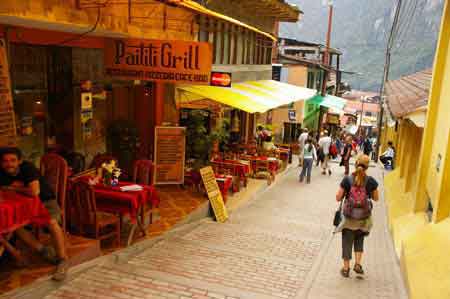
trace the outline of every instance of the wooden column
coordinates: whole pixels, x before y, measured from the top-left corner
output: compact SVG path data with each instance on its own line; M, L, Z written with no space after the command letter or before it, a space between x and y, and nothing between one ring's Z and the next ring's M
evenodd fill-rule
M154 109L155 113L154 117L155 119L155 125L157 126L161 125L164 120L163 115L164 117L164 83L157 82L155 85Z

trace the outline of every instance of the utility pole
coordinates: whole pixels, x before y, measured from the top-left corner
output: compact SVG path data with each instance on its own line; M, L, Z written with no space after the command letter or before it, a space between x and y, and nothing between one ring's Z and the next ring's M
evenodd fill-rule
M378 134L376 150L376 162L378 159L380 149L381 133L383 123L384 109L384 103L385 95L384 97L385 88L385 84L388 80L389 76L390 65L391 59L391 51L394 44L396 27L397 27L400 13L402 5L402 0L398 0L394 20L391 29L389 38L387 44L385 58L385 63L383 77L381 84L380 91L380 112L378 122Z
M330 54L331 36L332 30L333 10L333 0L328 0L329 15L328 16L328 26L326 38L326 43L325 50L323 58L323 62L326 66L330 66ZM326 93L326 84L328 81L329 77L329 73L327 70L326 72L323 83L322 88L322 95L324 96Z
M328 28L326 38L326 46L323 58L323 62L325 65L330 67L330 52L329 50L331 42L332 23L333 13L333 0L327 0L328 2L327 4L329 8L328 24ZM321 92L322 96L325 96L326 94L327 83L329 79L329 71L325 71L325 75L323 79L322 89ZM319 120L318 129L320 133L322 126L322 121L324 114L323 110L322 112L322 107L320 107Z
M330 65L330 55L329 51L331 42L332 22L333 16L333 0L328 0L329 13L328 18L328 28L326 38L326 46L324 60L324 64L326 65Z

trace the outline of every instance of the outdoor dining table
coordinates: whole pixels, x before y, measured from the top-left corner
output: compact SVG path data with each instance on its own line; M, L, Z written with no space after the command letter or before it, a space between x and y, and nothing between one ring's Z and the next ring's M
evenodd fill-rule
M26 225L31 224L38 226L44 226L50 223L50 215L38 197L30 197L11 191L0 191L0 247L2 247L10 253L20 262L22 258L18 250L13 245L8 242L9 236L16 230Z
M216 180L217 182L223 198L224 202L228 201L227 200L228 191L232 185L233 181L233 177L229 175L227 175L215 174Z
M211 162L221 165L223 167L227 166L228 167L232 167L233 169L233 174L238 177L239 177L240 181L244 181L244 187L248 186L247 185L247 177L250 175L251 171L250 163L248 163L248 161L235 160L225 159L215 159ZM232 191L238 192L239 190L239 186L238 186Z
M135 191L122 191L121 187L137 184L130 182L120 182L118 186L106 186L102 184L93 185L96 199L97 210L103 212L124 216L128 215L132 224L131 230L128 239L127 246L131 245L136 231L138 229L146 236L144 213L144 208L149 202L152 208L159 206L160 199L154 186L150 185L140 185L143 190Z
M256 173L256 162L259 161L268 161L269 172L270 171L274 176L277 172L279 167L278 160L278 159L270 157L262 156L251 156L246 158L251 161L251 165L254 173L255 171Z

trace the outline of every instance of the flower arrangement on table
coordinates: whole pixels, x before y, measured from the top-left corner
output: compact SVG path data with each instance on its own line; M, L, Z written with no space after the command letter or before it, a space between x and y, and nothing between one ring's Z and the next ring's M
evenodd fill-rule
M117 167L116 162L115 160L112 160L108 163L103 163L100 170L101 170L101 177L103 180L103 184L107 186L117 186L119 182L119 178L121 174L121 169Z

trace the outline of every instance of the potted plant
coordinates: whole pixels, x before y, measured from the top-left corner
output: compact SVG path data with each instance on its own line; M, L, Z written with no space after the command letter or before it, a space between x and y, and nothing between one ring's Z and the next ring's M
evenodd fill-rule
M193 160L192 167L195 171L207 165L209 158L209 152L211 148L211 141L208 135L208 131L206 127L207 120L207 116L204 111L200 110L193 110L190 114L189 121L187 126L186 147L186 160Z
M218 124L215 130L211 133L209 137L211 141L212 147L212 153L219 153L219 152L223 153L229 150L229 145L228 147L230 136L230 123L228 119L222 119Z
M131 173L132 164L136 157L137 152L140 145L139 137L137 128L132 121L125 120L117 120L112 123L108 128L107 135L107 141L108 151L118 158L120 167L126 171L127 174Z

